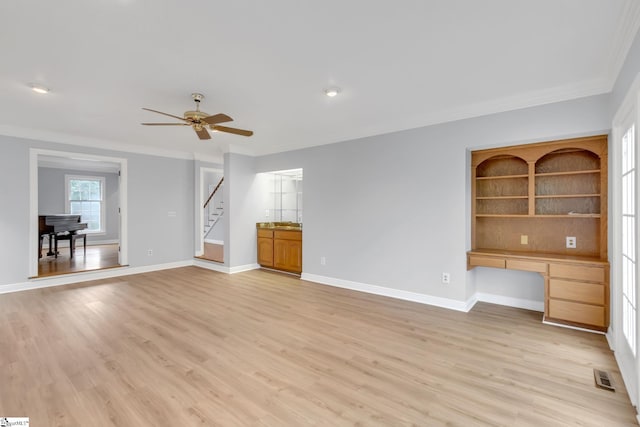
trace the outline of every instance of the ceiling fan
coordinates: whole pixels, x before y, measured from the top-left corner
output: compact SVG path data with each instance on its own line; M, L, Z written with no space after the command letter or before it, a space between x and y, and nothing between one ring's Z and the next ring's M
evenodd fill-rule
M142 123L142 125L153 126L191 126L201 140L207 140L212 138L206 128L214 131L219 131L248 137L253 135L253 131L234 128L218 125L218 123L223 123L233 121L233 119L227 115L222 113L210 115L204 112L200 111L200 102L204 99L204 95L197 93L192 93L192 97L196 105L196 111L186 111L183 117L178 116L147 108L141 108L144 110L160 114L177 119L181 120L185 123Z

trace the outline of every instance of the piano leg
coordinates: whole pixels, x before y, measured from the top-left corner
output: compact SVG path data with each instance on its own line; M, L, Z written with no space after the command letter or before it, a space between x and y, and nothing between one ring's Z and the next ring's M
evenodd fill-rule
M56 249L55 254L52 250L52 242L54 239L54 235L55 234L51 233L49 235L49 250L47 254L47 256L57 255L57 243L56 245Z

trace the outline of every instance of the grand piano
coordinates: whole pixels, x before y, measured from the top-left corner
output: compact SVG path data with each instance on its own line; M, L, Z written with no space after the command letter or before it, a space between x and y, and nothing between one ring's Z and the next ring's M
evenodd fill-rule
M87 223L81 223L81 215L69 214L57 214L53 215L39 215L39 258L42 258L42 251L43 239L45 235L49 235L49 252L47 252L47 256L55 255L57 258L57 244L58 240L70 240L70 257L73 258L75 247L75 242L76 238L82 236L84 242L85 254L86 252L86 234L78 235L77 232L87 228ZM55 250L52 250L52 242L55 241Z

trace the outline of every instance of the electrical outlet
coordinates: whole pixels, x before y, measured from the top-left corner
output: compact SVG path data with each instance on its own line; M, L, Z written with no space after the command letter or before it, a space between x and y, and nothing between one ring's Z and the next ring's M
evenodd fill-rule
M148 256L152 256L153 255L153 251L152 249L148 249Z
M566 238L566 248L576 248L577 246L577 244L576 237L568 236Z
M326 265L326 257L322 256L320 259L320 264L322 265Z
M445 284L449 284L450 282L450 274L445 272L443 272L442 275L442 283Z
M528 243L528 235L521 235L520 243L523 245L527 245Z

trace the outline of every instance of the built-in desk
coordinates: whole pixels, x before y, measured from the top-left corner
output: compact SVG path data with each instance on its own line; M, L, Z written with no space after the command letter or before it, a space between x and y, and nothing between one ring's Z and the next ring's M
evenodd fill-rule
M545 304L544 321L602 331L606 331L609 324L609 262L596 258L520 252L513 252L479 249L467 252L467 265L469 270L475 267L486 267L537 272L544 278L545 294L544 292Z

